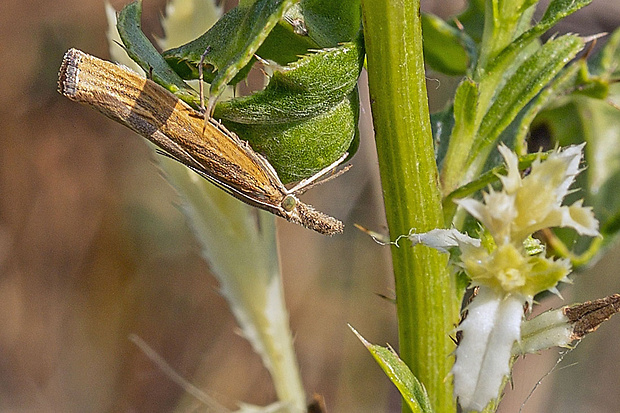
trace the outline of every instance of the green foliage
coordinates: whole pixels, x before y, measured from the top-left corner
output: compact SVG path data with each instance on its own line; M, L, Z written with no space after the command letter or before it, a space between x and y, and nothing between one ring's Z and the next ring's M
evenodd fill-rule
M141 29L141 2L137 1L127 5L118 15L117 22L117 28L126 50L128 54L153 80L161 85L195 108L200 107L200 101L198 93L186 84L178 74L169 67L169 66L146 37Z
M205 70L205 78L211 85L210 93L212 99L217 98L229 83L235 83L243 79L249 70L254 55L288 8L293 4L294 0L258 0L240 2L239 6L229 11L208 31L200 37L185 45L170 50L164 53L166 60L186 78L198 78L198 72L196 68L205 52L205 62L210 70Z
M526 31L515 40L507 46L491 64L488 71L506 71L509 66L514 63L520 53L536 40L560 20L590 3L593 0L583 0L579 1L569 0L554 0L549 5L541 21L530 29Z
M297 181L312 175L348 151L352 156L357 146L358 93L356 84L367 49L374 122L389 226L396 236L411 227L421 231L453 225L461 230L465 224L452 202L497 182L499 158L495 148L500 141L520 152L520 169L527 168L537 155L526 155L529 127L546 128L552 138L550 144L566 145L586 141L587 172L580 177L586 204L593 206L607 244L620 230L620 156L620 124L617 107L607 102L620 96L616 82L620 74L620 30L611 37L605 47L593 59L575 59L587 42L577 35L564 35L542 42L539 38L560 20L589 4L591 0L551 0L540 22L531 23L537 0L472 0L458 19L462 27L427 14L419 21L415 1L407 5L363 0L366 40L360 36L360 1L304 0L243 0L208 31L191 42L160 55L140 30L140 2L129 4L119 15L118 28L128 53L156 81L197 109L200 105L198 94L183 81L197 78L200 59L205 56L205 79L211 83L210 107L226 86L244 80L259 56L272 74L265 90L214 105L214 114L268 159L284 182ZM415 413L454 407L450 384L445 384L451 346L446 344L446 331L453 326L464 284L447 279L446 258L419 248L393 250L402 361L391 349L364 343ZM430 67L445 74L463 76L452 103L431 118L435 152L431 151L420 38L416 38L421 24L424 31L424 54ZM558 230L556 246L559 252L573 243L573 235ZM578 250L587 252L582 261L595 257L601 242L576 246ZM430 396L416 377L423 378ZM425 359L431 353L433 363Z
M310 38L320 47L334 47L343 42L350 41L358 36L361 28L361 9L359 0L340 1L326 0L301 0L299 4L301 15L303 15L309 38Z
M539 21L531 20L538 0L471 0L467 9L453 23L431 15L423 15L425 62L433 69L448 75L463 76L452 102L443 110L430 116L446 224L460 229L477 227L458 212L452 200L472 195L498 181L497 174L502 174L501 159L496 149L500 141L519 153L519 169L524 170L539 156L544 158L546 154L527 154L531 125L547 128L553 139L548 150L556 143L562 146L586 141L587 172L581 175L578 184L586 188L585 204L593 206L607 244L620 228L620 195L612 189L620 184L620 154L615 148L620 147L620 129L617 102L614 106L605 100L613 100L620 66L620 34L614 34L599 54L586 63L586 58L576 59L589 40L572 34L551 38L543 43L540 37L563 18L589 4L591 0L551 0ZM415 341L421 347L429 344L411 337L423 330L422 325L437 323L435 328L441 328L440 316L429 315L435 320L419 319L414 307L423 303L423 298L412 305L402 302L418 298L397 290L400 330L417 329L399 335ZM399 122L390 120L389 112L399 110L399 103L393 103L394 94L388 84L373 91L371 83L375 129L387 127L392 135L399 136ZM388 222L401 220L411 206L405 196L408 187L415 187L415 182L392 183L388 177L384 186ZM580 257L572 256L567 245L574 246L574 230L569 235L560 230L554 245L560 255L571 256L575 265L596 257L596 249L602 244L600 239L577 246L577 251L587 251ZM405 155L397 144L387 146L390 155L382 159L380 136L377 143L382 174ZM395 265L396 286L408 284L413 274ZM404 76L405 67L399 73L389 73L389 81L413 83L418 74L408 73L409 79ZM401 349L401 355L417 377L422 377L416 359ZM373 11L380 9L369 5L364 17L365 22L374 20ZM411 227L421 232L423 225L415 221ZM391 203L401 204L401 210L390 210ZM368 55L369 75L372 84L371 56ZM383 60L390 54L375 51ZM430 399L436 404L435 394L430 390ZM575 199L584 198L584 193L574 194ZM432 384L425 376L424 381L429 389ZM404 25L409 31L414 19ZM400 251L392 251L395 262ZM428 272L415 277L432 277ZM390 177L401 176L393 172ZM428 298L435 292L428 291Z
M424 386L413 374L409 368L399 357L391 347L384 347L370 343L361 336L356 330L351 327L352 330L372 355L382 369L398 389L404 400L413 413L429 413L433 412L427 392Z
M195 40L160 55L140 30L140 2L131 3L120 12L118 27L124 44L130 55L152 78L195 108L201 107L198 94L183 81L198 78L198 64L206 50L204 79L211 82L209 108L213 105L225 86L244 79L255 62L255 55L287 66L263 62L273 72L267 88L248 97L241 97L217 104L213 109L214 115L266 157L285 183L307 178L335 161L347 151L351 157L358 147L357 128L359 113L357 81L364 59L364 49L360 34L360 3L355 1L334 4L325 0L257 0L243 2L222 17L211 29Z
M335 161L346 151L352 152L354 148L349 149L356 138L359 104L357 89L357 80L364 56L362 42L348 42L337 48L325 49L302 58L286 67L280 68L274 73L265 89L252 95L221 103L215 108L214 117L223 119L226 126L248 140L254 149L264 154L279 173L283 182L297 181L313 174ZM318 77L316 73L330 73L328 77Z
M559 93L564 93L564 84L558 79L566 79L565 72L570 69L569 63L584 46L584 41L576 35L567 35L552 39L541 45L538 38L559 20L589 3L589 0L577 1L555 0L550 3L541 21L533 26L529 23L535 1L502 2L498 0L487 2L483 17L480 3L472 2L469 9L459 18L471 39L480 39L477 45L477 54L468 52L468 56L478 56L478 60L470 63L467 77L460 84L453 103L442 112L433 116L433 127L437 134L434 139L441 145L437 150L443 194L446 196L464 184L476 179L479 174L497 165L499 158L495 150L498 141L502 141L510 147L522 149L524 137L537 113ZM455 208L449 207L445 218L451 220ZM477 24L484 17L485 24L482 32Z
M501 132L505 130L518 114L560 71L583 47L584 43L577 35L566 35L549 41L522 63L512 75L506 79L504 85L496 94L492 104L482 119L469 158L471 162L482 153L488 151L490 146L496 142Z

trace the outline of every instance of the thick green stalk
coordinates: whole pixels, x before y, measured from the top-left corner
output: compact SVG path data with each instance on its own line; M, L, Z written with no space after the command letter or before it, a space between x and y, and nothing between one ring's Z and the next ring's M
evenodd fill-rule
M413 229L418 233L444 226L429 116L422 49L421 25L419 11L419 0L392 1L362 0L362 5L372 110L388 225L392 239ZM450 355L455 346L449 337L458 319L459 302L456 296L454 282L447 269L447 257L421 245L414 247L404 246L400 248L392 247L392 253L396 290L399 331L399 351L402 359L408 364L415 375L426 386L435 412L448 412L456 410L452 392L452 384L448 377L453 361Z

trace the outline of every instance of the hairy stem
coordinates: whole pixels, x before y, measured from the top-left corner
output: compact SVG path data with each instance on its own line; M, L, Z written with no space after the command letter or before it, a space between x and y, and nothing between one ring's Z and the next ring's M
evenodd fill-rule
M412 227L417 233L444 226L429 116L422 49L421 23L419 12L419 1L389 1L362 0L362 5L372 110L388 225L392 239L401 234L407 234ZM447 257L427 247L419 245L415 247L391 247L396 288L400 355L420 381L426 386L435 412L448 412L456 410L451 380L447 379L453 362L450 355L455 347L449 336L458 318L459 305L453 280L447 270Z

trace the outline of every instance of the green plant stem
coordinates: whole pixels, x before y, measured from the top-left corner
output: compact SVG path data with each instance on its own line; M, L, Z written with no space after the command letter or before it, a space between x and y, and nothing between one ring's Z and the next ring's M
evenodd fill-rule
M422 49L421 24L419 12L419 1L388 1L362 0L362 6L372 110L388 225L392 239L413 229L418 233L444 226L429 116ZM400 355L428 391L435 412L450 412L456 410L451 381L448 377L453 361L450 355L455 347L449 336L458 318L459 303L453 278L447 269L447 256L421 245L414 247L391 247L396 288Z

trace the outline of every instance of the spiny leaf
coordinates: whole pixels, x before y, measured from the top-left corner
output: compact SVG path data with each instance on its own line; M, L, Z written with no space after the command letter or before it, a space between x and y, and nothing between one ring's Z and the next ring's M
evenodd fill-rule
M136 1L125 6L118 15L117 28L126 50L128 54L153 80L173 93L178 97L195 108L200 107L200 99L198 94L195 90L188 86L178 74L174 72L143 33L141 29L141 1Z
M312 50L323 48L337 47L342 43L352 41L358 37L361 29L361 8L359 0L344 1L344 2L329 0L303 0L286 10L283 17L262 44L257 53L263 59L272 60L282 65L291 63Z
M505 70L505 66L513 63L517 55L528 46L531 42L535 40L548 30L560 20L589 4L593 0L553 0L550 3L541 21L533 27L522 34L501 52L493 62L489 66L488 71Z
M253 56L286 11L296 0L258 0L241 2L238 6L227 13L207 32L195 40L185 45L164 52L164 58L187 78L194 78L198 76L197 68L202 56L206 52L205 63L211 66L209 70L205 70L205 79L211 82L211 94L210 103L213 103L227 85L235 80L239 81L246 75Z
M578 10L591 3L592 0L552 0L549 4L541 21L537 26L541 26L546 27L545 31L560 20L568 16Z
M413 374L409 368L398 356L391 347L384 347L372 344L367 341L351 326L349 326L354 333L369 351L394 385L397 387L403 398L413 413L429 413L433 411L425 388Z
M364 51L361 42L348 42L337 48L326 49L307 55L285 67L276 67L266 88L247 97L242 97L220 103L216 114L224 119L238 123L251 124L267 122L276 124L293 122L316 116L323 111L328 110L338 104L354 90L363 63Z
M322 48L329 47L336 47L338 44L351 41L356 38L361 28L361 6L359 0L338 1L330 0L302 0L300 3L300 9L304 19L308 32L308 36Z
M508 79L503 87L498 93L493 103L484 117L479 129L477 139L477 144L470 155L470 159L476 157L480 152L494 143L500 134L513 120L522 108L559 73L562 68L583 48L584 43L582 39L573 35L567 35L551 40L544 45L529 59L522 63L513 75Z
M359 110L358 94L356 86L364 55L361 42L349 42L337 48L327 49L308 55L286 67L278 67L264 90L249 96L222 102L216 106L214 116L222 120L226 126L250 142L253 148L266 156L284 182L298 181L312 175L335 161L348 151L351 156L356 149L357 125Z

